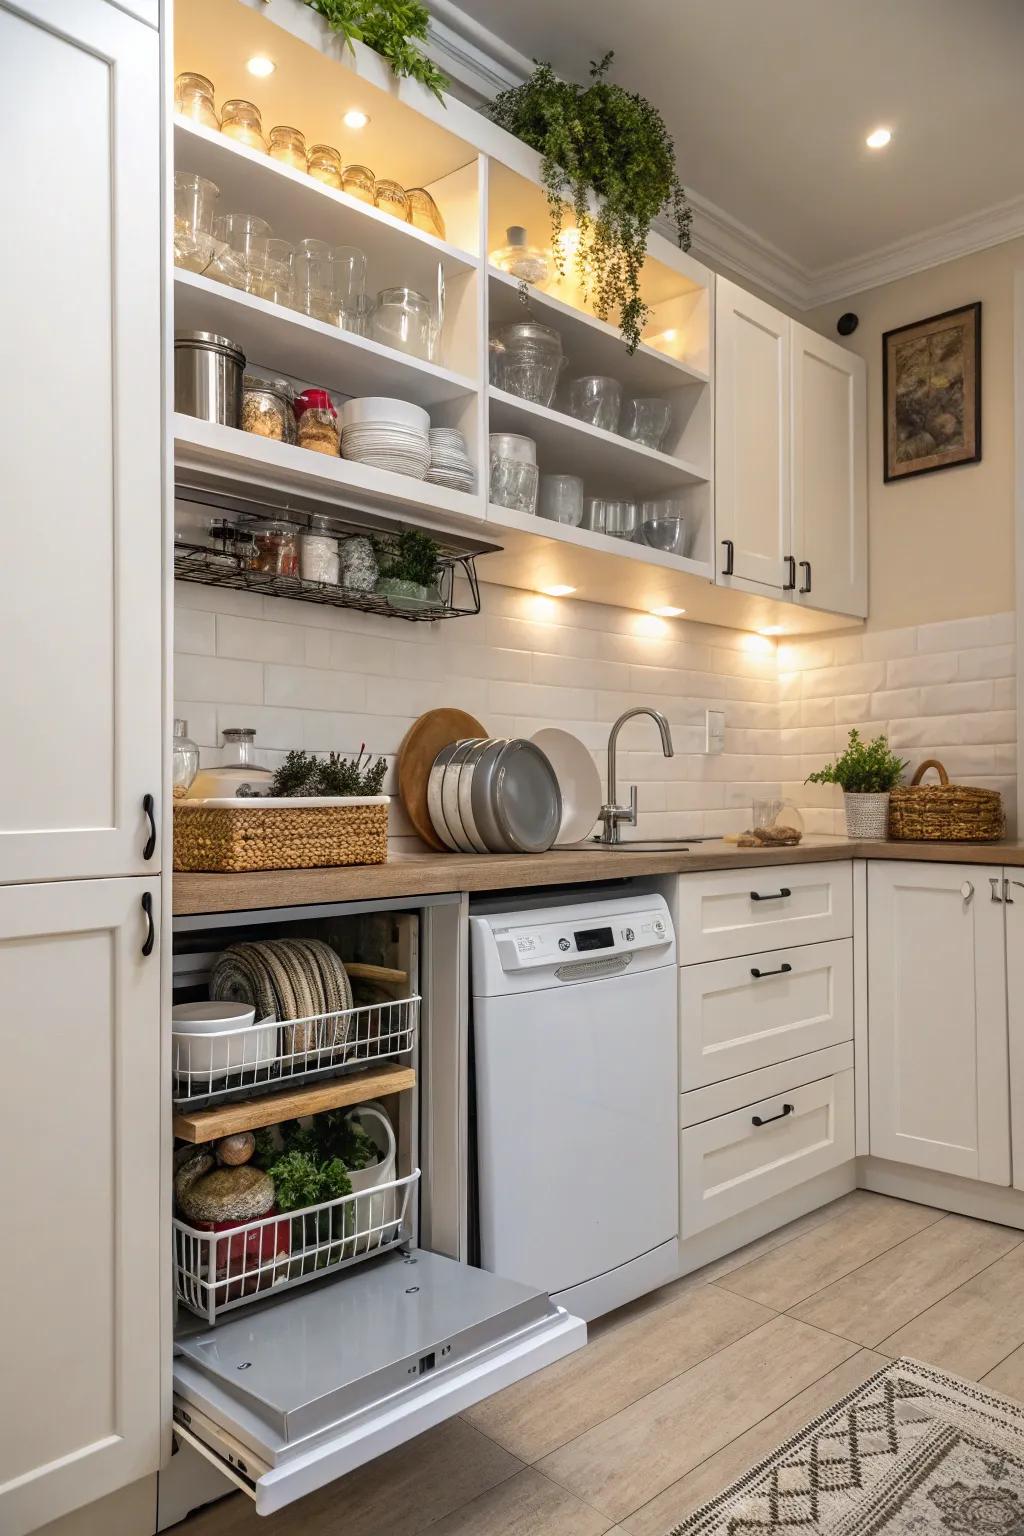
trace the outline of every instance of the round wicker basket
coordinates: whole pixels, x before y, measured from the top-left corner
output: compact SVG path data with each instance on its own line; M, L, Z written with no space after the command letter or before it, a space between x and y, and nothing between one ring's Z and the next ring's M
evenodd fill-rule
M896 787L890 795L889 839L913 841L985 842L998 840L1005 833L1005 818L1001 796L998 791L950 783L944 764L929 758L918 767L909 785ZM922 785L920 781L928 769L935 769L939 776L939 784Z

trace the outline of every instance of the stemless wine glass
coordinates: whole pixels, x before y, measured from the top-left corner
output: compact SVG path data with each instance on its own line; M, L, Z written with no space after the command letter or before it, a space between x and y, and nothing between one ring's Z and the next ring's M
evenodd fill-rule
M262 276L255 254L261 242L272 236L273 232L267 221L252 214L229 213L216 216L213 227L214 238L227 248L219 253L211 268L210 274L231 286L257 293Z
M336 322L344 329L358 333L360 321L360 301L364 295L367 263L365 254L355 246L339 245L332 248L331 255L334 293L337 305Z
M620 432L626 438L653 449L661 449L671 424L671 404L667 399L656 397L639 397L627 401L623 410Z
M582 518L584 482L580 477L562 474L544 474L540 476L537 512L540 517L571 526L578 526Z
M569 413L575 418L608 431L614 431L619 419L622 394L622 386L618 380L604 376L585 376L572 381L569 387Z
M292 260L292 304L295 309L311 317L333 324L337 322L337 306L334 293L333 265L331 248L326 242L316 239L304 239L296 245Z

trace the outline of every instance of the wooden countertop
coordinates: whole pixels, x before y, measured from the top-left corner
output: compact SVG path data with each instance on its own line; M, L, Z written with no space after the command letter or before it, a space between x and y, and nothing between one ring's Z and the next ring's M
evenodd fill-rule
M424 853L394 853L385 865L271 871L241 874L175 874L173 878L173 914L190 915L336 902L587 883L620 878L858 858L1024 866L1024 841L979 844L881 842L810 836L795 848L766 850L741 849L716 841L667 852L639 853L583 849L556 850L540 855L467 855Z

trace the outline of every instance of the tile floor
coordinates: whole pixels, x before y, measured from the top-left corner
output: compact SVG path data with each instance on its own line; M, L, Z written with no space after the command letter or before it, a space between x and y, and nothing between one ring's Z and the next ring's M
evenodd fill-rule
M1024 1399L1024 1233L862 1191L858 1191L592 1325L588 1347L269 1520L260 1520L242 1495L233 1496L191 1517L181 1536L472 1536L663 1536L674 1524L884 1363L885 1357L907 1354Z

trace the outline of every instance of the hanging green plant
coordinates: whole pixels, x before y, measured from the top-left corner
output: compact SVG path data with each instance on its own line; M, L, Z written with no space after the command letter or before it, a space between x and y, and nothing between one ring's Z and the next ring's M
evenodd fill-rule
M346 43L361 41L384 58L397 76L406 76L420 81L443 103L442 91L449 85L448 79L416 44L426 41L429 16L427 8L416 0L305 0L306 4L324 19L331 30L342 35Z
M671 216L680 249L689 250L692 214L676 169L674 143L660 114L645 98L605 79L614 55L610 52L590 67L591 85L584 87L558 79L548 63L538 63L526 83L498 94L490 109L495 122L542 154L542 175L551 214L553 248L557 270L564 276L565 254L560 238L565 204L571 204L580 234L574 267L599 317L605 320L617 309L622 333L631 354L639 344L650 310L638 291L651 223L663 209ZM590 194L597 198L598 212L590 214Z

